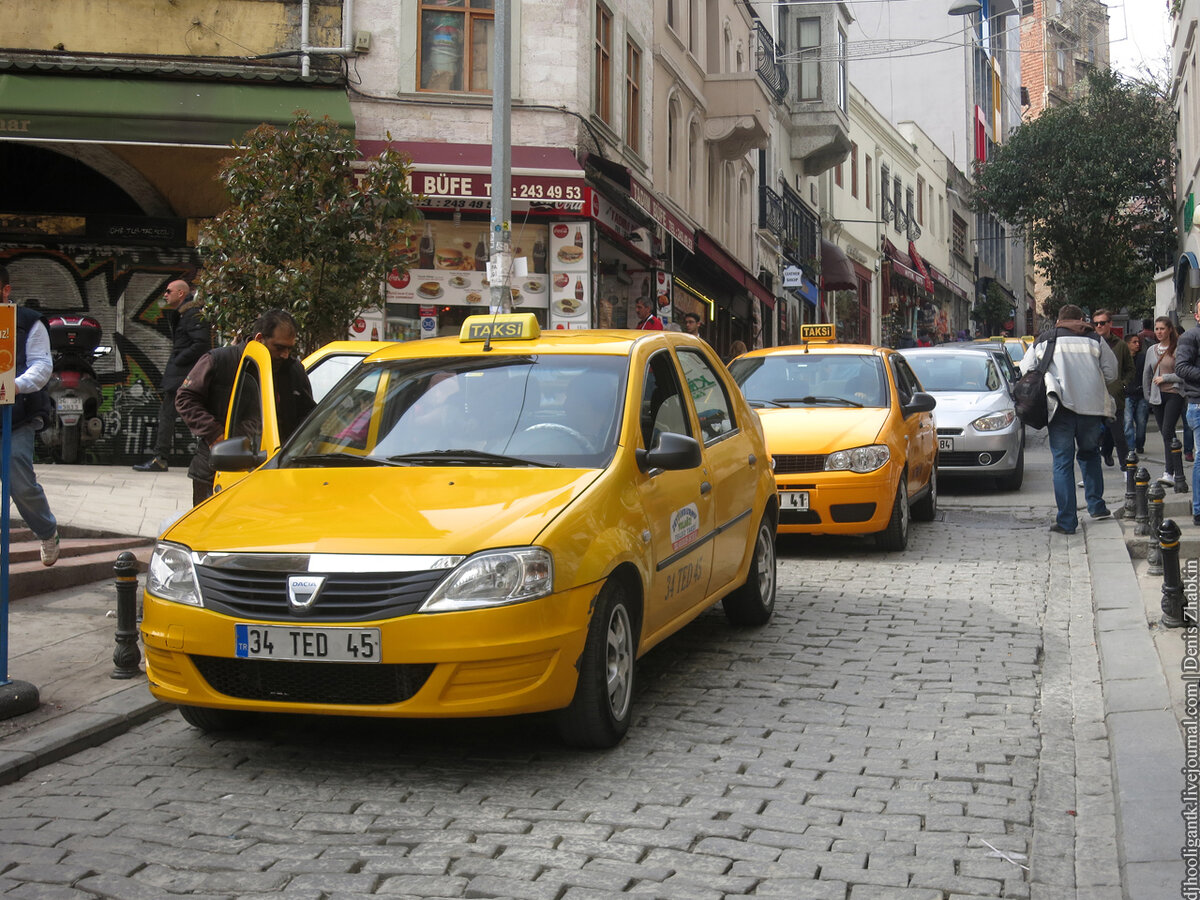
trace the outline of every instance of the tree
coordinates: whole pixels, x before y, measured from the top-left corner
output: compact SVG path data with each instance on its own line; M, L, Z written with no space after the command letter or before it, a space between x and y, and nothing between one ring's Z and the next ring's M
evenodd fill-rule
M408 184L409 162L395 150L387 149L364 170L354 169L358 154L352 136L327 117L317 122L301 111L286 129L262 125L244 135L237 154L218 173L230 196L230 207L202 228L199 243L203 266L197 284L206 301L207 315L219 333L231 336L248 328L261 312L274 307L288 310L297 319L299 346L310 351L333 339L345 337L352 322L362 311L381 305L381 285L392 268L404 269L404 250L413 238L413 223L420 217Z
M1035 252L1035 264L1046 278L1059 304L1071 302L1086 310L1139 304L1156 271L1170 266L1176 244L1173 210L1175 116L1162 90L1149 81L1131 82L1109 70L1090 73L1086 91L1068 103L1045 110L1037 119L1021 124L976 172L976 186L972 199L977 209L991 211L1026 234Z

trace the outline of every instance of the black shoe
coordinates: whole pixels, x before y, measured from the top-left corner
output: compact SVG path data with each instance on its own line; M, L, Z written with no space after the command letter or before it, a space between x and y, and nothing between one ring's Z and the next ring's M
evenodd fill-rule
M141 472L165 472L169 469L167 462L157 457L155 457L145 463L133 465L133 470Z
M1113 517L1112 513L1109 509L1105 508L1096 513L1089 513L1089 515L1092 519L1099 520L1109 519Z
M1114 459L1111 453L1107 454L1102 454L1103 461L1106 466L1110 467L1114 466Z
M1057 533L1067 535L1072 535L1076 533L1074 530L1067 530L1056 523L1051 525L1049 530L1053 533Z
M1193 517L1193 524L1200 527L1200 514L1194 514Z

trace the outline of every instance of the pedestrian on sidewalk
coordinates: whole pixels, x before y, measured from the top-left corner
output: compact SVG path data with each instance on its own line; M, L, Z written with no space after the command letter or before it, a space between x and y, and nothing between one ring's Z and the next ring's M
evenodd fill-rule
M1180 386L1186 402L1186 427L1190 429L1195 437L1200 437L1200 364L1200 302L1193 310L1197 325L1187 331L1178 339L1175 358L1175 373L1181 381ZM1192 500L1193 524L1200 525L1200 491L1197 487L1197 475L1200 475L1200 460L1195 460L1193 466L1193 495Z
M1049 416L1048 436L1053 462L1053 481L1057 510L1056 522L1049 528L1054 533L1075 534L1078 521L1074 468L1077 459L1083 475L1086 502L1090 516L1096 520L1112 517L1103 497L1103 474L1099 449L1101 423L1113 420L1116 404L1107 387L1118 376L1118 364L1113 352L1092 326L1084 321L1081 307L1068 303L1060 309L1055 328L1040 335L1019 364L1023 374L1033 370L1047 350L1049 338L1054 335L1057 341L1045 378Z
M1134 360L1129 348L1124 341L1112 333L1112 313L1106 309L1099 309L1092 313L1092 324L1098 334L1109 346L1118 362L1118 377L1108 383L1108 389L1114 400L1116 411L1113 421L1106 423L1102 433L1101 452L1105 466L1114 466L1113 450L1117 451L1117 458L1122 466L1129 450L1125 435L1124 415L1126 391L1135 373Z
M53 413L50 400L44 389L52 374L53 368L48 331L38 311L19 306L16 310L15 361L14 367L17 395L12 410L11 452L9 465L10 495L23 521L40 541L40 556L43 566L52 567L59 557L60 543L56 519L50 509L44 490L37 481L33 465L35 433L45 427ZM0 303L12 304L12 286L7 269L0 265Z
M1133 447L1140 458L1145 455L1145 435L1150 412L1143 388L1143 379L1146 351L1139 333L1127 335L1126 341L1133 356L1135 373L1126 390L1124 422L1127 447Z
M1166 485L1175 485L1177 477L1183 481L1182 461L1178 462L1181 470L1175 471L1176 463L1170 447L1175 438L1175 428L1185 409L1185 401L1180 389L1183 380L1176 374L1176 353L1178 340L1174 326L1167 317L1160 317L1155 320L1154 332L1158 341L1147 350L1143 379L1143 389L1162 436L1167 469L1157 480Z
M175 403L177 391L187 374L202 355L211 349L211 333L209 324L203 318L203 306L200 300L192 297L192 286L183 280L172 280L164 292L162 304L172 337L172 347L165 369L161 386L161 402L154 445L154 456L146 462L132 466L135 471L150 472L164 472L168 470L170 453L177 415Z

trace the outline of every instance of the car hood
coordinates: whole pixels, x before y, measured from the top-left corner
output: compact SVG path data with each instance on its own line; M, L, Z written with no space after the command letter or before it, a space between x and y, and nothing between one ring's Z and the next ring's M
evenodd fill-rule
M162 537L199 551L304 553L465 555L488 547L525 545L532 542L562 509L575 500L600 474L600 470L525 468L370 467L366 468L263 469L252 474L227 491L221 492L174 524Z
M1006 391L941 391L931 392L938 402L934 413L936 424L941 427L964 425L987 413L1012 408L1013 404L1011 398Z
M885 408L816 408L770 408L757 410L764 430L768 447L772 454L793 453L825 453L874 443L888 417L890 411Z

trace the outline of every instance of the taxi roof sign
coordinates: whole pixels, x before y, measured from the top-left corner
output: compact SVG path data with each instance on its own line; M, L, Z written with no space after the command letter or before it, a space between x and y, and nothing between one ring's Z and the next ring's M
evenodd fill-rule
M800 337L802 342L836 341L836 326L832 323L820 323L816 324L802 324L800 327Z
M460 331L459 342L481 342L487 340L532 340L540 336L540 329L535 315L531 313L482 315L468 317L464 322Z

